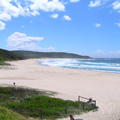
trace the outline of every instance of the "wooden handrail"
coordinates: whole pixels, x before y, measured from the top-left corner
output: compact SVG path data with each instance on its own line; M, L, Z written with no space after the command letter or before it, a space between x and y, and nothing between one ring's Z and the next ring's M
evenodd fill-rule
M78 96L78 100L79 102L81 97L82 98L88 100L88 102L94 103L96 107L96 100L92 100L92 98L88 98L80 96ZM91 100L90 101L90 99L91 99Z

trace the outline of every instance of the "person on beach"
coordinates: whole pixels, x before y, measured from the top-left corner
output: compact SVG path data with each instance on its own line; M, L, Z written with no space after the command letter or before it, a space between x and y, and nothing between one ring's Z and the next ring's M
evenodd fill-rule
M92 103L92 98L88 98L90 99L86 102L88 103Z
M70 120L75 120L71 114L70 116Z

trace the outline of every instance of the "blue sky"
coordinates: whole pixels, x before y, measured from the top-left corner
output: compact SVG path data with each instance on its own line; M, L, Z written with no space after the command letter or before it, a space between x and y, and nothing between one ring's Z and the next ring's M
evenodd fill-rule
M75 53L83 55L88 55L92 57L107 57L120 58L120 0L0 0L0 47L9 50L33 50L31 51L66 52Z

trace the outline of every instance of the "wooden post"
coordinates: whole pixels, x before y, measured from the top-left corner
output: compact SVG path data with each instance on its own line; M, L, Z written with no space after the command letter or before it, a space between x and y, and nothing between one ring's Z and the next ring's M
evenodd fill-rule
M42 113L40 116L41 119L43 119Z
M78 101L80 101L80 96L78 96Z
M83 109L84 111L85 104L83 101Z
M65 114L67 114L67 108L65 106Z
M43 120L42 111L41 109L40 111L40 116L41 120Z
M95 108L96 106L96 100L94 101L95 103Z
M15 111L15 106L13 106L13 111Z

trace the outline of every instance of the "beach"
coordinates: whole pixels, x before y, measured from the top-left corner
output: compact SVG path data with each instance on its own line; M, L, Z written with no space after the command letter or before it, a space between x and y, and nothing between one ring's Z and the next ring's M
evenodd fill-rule
M40 59L29 59L25 60L7 62L11 64L11 66L0 67L0 85L2 86L6 86L13 85L14 81L16 84L16 86L21 86L50 91L57 92L54 97L63 98L61 99L77 101L78 100L78 96L81 96L95 99L97 102L97 106L99 107L98 111L93 112L93 111L79 115L73 117L77 120L120 120L120 74L110 73L98 72L83 70L76 69L62 68L56 67L42 66L38 65L38 60ZM64 118L60 120L69 120L69 118Z

